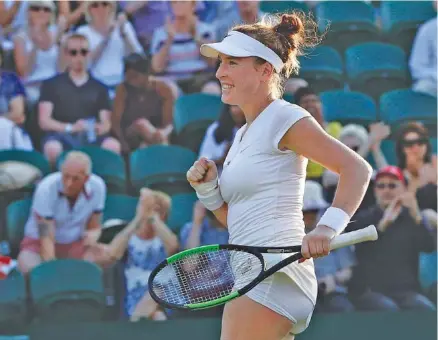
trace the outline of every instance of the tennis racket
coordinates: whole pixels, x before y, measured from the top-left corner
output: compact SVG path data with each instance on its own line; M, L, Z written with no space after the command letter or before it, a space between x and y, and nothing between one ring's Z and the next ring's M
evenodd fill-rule
M186 250L169 257L158 265L151 273L148 280L148 286L151 297L160 305L169 309L192 310L206 309L223 304L247 293L259 283L282 268L302 258L301 246L277 247L257 247L227 244L223 245L218 244L198 247ZM339 235L332 239L330 246L331 250L363 242L376 240L378 236L375 227L371 225L363 229ZM276 263L267 269L263 254L268 257L274 256ZM288 257L284 258L284 253L295 253Z

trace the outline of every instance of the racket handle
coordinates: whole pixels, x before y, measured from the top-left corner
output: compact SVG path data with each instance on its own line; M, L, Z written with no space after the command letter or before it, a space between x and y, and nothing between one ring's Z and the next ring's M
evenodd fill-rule
M330 250L334 250L343 247L350 246L355 244L364 242L369 241L374 241L378 239L378 234L376 229L374 225L371 225L367 227L359 230L346 233L340 235L335 237L331 242L330 246Z

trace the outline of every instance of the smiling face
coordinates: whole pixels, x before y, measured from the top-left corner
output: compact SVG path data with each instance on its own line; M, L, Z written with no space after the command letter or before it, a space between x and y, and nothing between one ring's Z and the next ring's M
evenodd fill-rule
M266 92L266 97L268 93L267 81L269 77L266 72L266 63L258 65L254 57L245 57L239 58L231 57L220 53L219 58L220 63L216 75L221 84L222 94L222 101L227 104L233 105L237 105L241 107L246 103L251 102L255 96L258 97L261 93ZM262 87L266 87L266 91L260 88Z

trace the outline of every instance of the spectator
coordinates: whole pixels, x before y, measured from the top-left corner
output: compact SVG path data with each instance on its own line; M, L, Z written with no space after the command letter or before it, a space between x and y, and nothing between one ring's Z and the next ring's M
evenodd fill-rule
M217 38L220 39L224 38L232 27L236 25L245 24L252 24L258 21L260 21L265 14L260 9L260 1L258 0L253 1L241 0L237 0L236 3L235 8L225 16L220 16L217 21L215 25L217 29L216 34Z
M77 32L87 37L90 47L90 69L92 74L95 78L109 87L114 88L123 81L123 58L132 53L143 53L143 49L137 39L134 29L124 13L120 13L116 18L116 1L91 1L86 3L87 5L86 17L88 25L82 26L77 29Z
M81 0L77 1L64 1L62 2L68 3L68 15L67 19L68 23L68 26L73 28L74 29L82 25L86 25L87 23L85 17L86 12L87 8L87 1L85 0Z
M138 54L133 54L125 59L125 81L117 87L114 103L113 126L114 132L121 142L122 148L126 153L141 146L143 147L153 144L167 144L169 141L169 136L173 129L173 115L174 99L173 92L165 82L155 79L150 76L150 59Z
M341 128L342 128L340 124L336 122L327 123L324 119L321 100L315 91L310 87L302 87L297 90L294 95L295 103L309 112L322 127L334 138L338 138ZM307 178L313 180L320 182L324 171L324 168L320 165L316 163L309 160L307 168Z
M2 47L9 48L8 39L26 24L26 17L27 7L28 3L23 1L12 0L0 1L0 40L3 45L7 45Z
M185 224L181 230L180 235L181 248L188 249L211 244L228 244L229 235L227 229L217 220L212 212L208 210L206 210L202 203L198 201L194 206L192 222ZM222 305L221 307L211 309L198 314L203 317L208 317L221 316L223 309ZM218 274L216 279L220 285L220 283L225 286L232 284L227 278L221 277ZM191 282L191 287L199 287L198 290L191 290L191 294L197 294L198 291L202 289L202 283L197 281L197 282ZM174 317L191 317L186 313L175 313ZM218 264L214 267L218 268L216 274L222 273L222 265ZM223 266L227 266L228 262L224 262ZM190 270L190 268L184 268L184 270Z
M148 189L142 189L141 194L142 198L141 202L137 208L137 214L136 218L139 222L137 230L130 238L127 247L127 257L125 267L126 292L125 305L127 315L130 317L131 321L135 321L143 317L162 320L166 318L163 312L155 302L151 298L148 292L148 279L151 272L159 263L167 257L177 252L179 246L177 237L168 227L164 222L167 218L171 203L170 197L163 193L159 192L153 192Z
M405 179L401 170L397 167L388 166L379 170L376 176L374 188L377 204L364 211L359 212L352 220L357 221L348 225L347 230L358 230L370 225L376 225L380 238L375 242L356 244L357 265L354 271L350 290L353 296L353 301L359 310L387 310L412 309L435 310L435 306L421 293L419 281L419 252L430 252L436 250L435 238L424 221L414 194L407 190Z
M289 78L286 82L284 92L286 94L292 95L292 96L296 93L298 89L304 87L308 87L309 85L307 81L301 78Z
M437 207L437 166L436 155L432 155L432 147L427 129L423 127L420 123L410 122L400 127L396 140L396 152L398 163L409 183L409 187L412 192L416 192L419 203L421 209L432 209L436 211Z
M221 171L224 162L228 152L234 139L235 134L239 128L245 124L245 118L241 109L237 106L225 104L218 121L211 124L207 129L204 138L200 147L199 156L207 158L214 161L218 167L218 171Z
M198 92L203 91L203 86L210 86L209 82L217 83L213 70L216 61L210 58L209 60L201 56L199 50L201 44L215 41L214 30L212 26L206 23L199 21L195 13L196 5L196 1L171 1L171 7L173 19L167 18L165 26L156 29L153 36L151 45L152 65L153 70L176 88L176 95L179 95L181 91L185 93Z
M60 258L73 258L86 259L97 263L101 258L91 245L96 243L101 231L101 218L106 196L106 186L101 178L91 173L91 162L88 156L79 152L71 152L67 156L61 171L48 175L38 185L33 197L31 213L25 227L25 236L21 244L21 249L18 259L19 270L23 273L27 273L42 262Z
M169 9L167 1L160 0L158 1L119 1L119 5L130 19L131 18L138 38L145 51L149 50L154 30L165 24L165 19Z
M52 24L55 20L55 6L53 1L43 1L29 1L27 10L28 22L26 26L14 37L14 59L18 75L21 77L25 85L28 102L32 105L37 101L39 96L41 83L57 74L59 64L58 43L66 25L65 17L60 17L57 25Z
M85 35L73 34L66 39L64 50L68 64L68 71L44 82L42 87L39 108L39 125L46 134L43 138L43 147L44 153L51 163L55 163L58 156L64 149L70 149L89 144L96 144L120 154L120 143L109 135L111 124L111 117L110 106L107 88L88 73L86 67L89 46Z
M210 211L206 210L204 206L199 201L194 205L193 214L193 218L192 222L186 223L181 230L180 237L181 247L184 249L188 249L211 244L227 244L229 236L227 230L214 216Z
M382 123L374 123L370 125L370 134L368 134L367 130L362 126L354 124L349 124L343 127L339 136L339 140L344 144L364 158L366 158L371 151L378 169L385 167L387 164L386 160L380 148L381 141L390 135L390 127ZM331 203L338 183L339 175L329 170L325 170L322 179L322 183L326 192L326 197ZM361 209L375 203L371 186L370 186L361 204L360 209Z
M350 279L352 274L352 267L355 263L354 253L351 248L347 247L332 251L325 257L314 259L315 270L318 282L318 297L316 307L316 311L329 313L332 312L350 312L354 310L354 306L350 301L347 294L347 283ZM303 217L305 225L306 233L312 231L316 226L318 219L329 205L324 199L322 193L322 186L318 183L314 181L306 181L303 202Z
M437 97L437 18L436 16L420 26L415 37L411 53L409 64L412 77L414 81L413 88L414 91L422 92ZM433 1L435 11L437 7L437 0Z
M23 85L15 73L9 72L2 70L3 50L0 45L0 150L7 149L18 149L31 150L33 149L31 141L26 132L22 129L25 119L25 115L24 111L25 105L25 93Z

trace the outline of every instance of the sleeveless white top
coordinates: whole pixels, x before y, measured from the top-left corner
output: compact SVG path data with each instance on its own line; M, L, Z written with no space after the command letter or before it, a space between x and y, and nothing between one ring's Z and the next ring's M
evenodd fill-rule
M307 159L289 150L282 151L278 149L278 144L289 128L302 118L310 117L309 113L302 108L280 99L274 101L264 110L259 115L248 128L245 124L236 134L233 144L226 158L220 180L220 189L224 199L228 204L227 224L230 237L230 243L254 246L275 246L300 245L305 234L302 209ZM317 285L312 259L300 264L296 262L281 270L292 278L308 297L315 303L317 292ZM269 257L265 256L269 268ZM288 257L290 254L276 256Z

